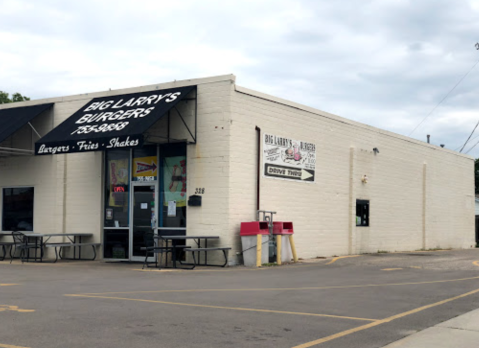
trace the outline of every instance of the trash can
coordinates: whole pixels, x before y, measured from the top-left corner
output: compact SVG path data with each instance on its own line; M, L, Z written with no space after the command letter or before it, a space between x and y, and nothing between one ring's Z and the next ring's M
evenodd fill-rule
M285 222L273 221L273 233L276 237L276 242L278 249L277 253L280 258L281 262L290 262L294 258L292 245L291 244L291 237L294 233L293 224L292 222Z
M259 266L268 262L269 259L268 250L269 235L268 222L264 221L256 221L252 222L242 222L240 233L242 244L242 249L244 265L250 267ZM261 255L261 260L258 260L257 254L260 249ZM259 240L261 241L259 247L258 244Z

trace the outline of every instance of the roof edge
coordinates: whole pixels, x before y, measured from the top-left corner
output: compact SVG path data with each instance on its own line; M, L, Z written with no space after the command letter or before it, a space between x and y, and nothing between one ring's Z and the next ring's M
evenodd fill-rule
M240 93L267 100L295 108L330 119L334 121L347 124L372 131L401 140L413 143L417 145L428 147L434 150L438 150L469 159L474 160L474 157L435 145L430 144L396 133L379 128L355 121L333 114L311 107L284 99L246 88L235 84L235 91Z
M194 85L198 85L223 81L230 81L233 85L236 80L236 76L233 74L228 74L226 75L221 75L203 78L199 78L180 80L174 80L169 82L133 87L103 91L92 92L60 97L38 99L27 101L3 104L0 104L0 109L15 108L17 107L30 106L41 104L71 101L84 99L87 97L92 99L94 98L112 95L135 93L147 91L164 89Z

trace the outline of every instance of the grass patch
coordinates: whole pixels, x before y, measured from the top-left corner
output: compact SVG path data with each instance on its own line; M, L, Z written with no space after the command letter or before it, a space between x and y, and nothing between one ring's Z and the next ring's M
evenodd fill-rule
M388 251L384 250L378 250L377 253L388 253Z

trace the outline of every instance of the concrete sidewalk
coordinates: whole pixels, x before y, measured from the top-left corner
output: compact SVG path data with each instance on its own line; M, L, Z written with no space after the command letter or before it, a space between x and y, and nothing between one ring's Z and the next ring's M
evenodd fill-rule
M470 348L479 346L479 308L470 312L444 322L414 334L388 345L382 348L448 348L452 347L457 348Z

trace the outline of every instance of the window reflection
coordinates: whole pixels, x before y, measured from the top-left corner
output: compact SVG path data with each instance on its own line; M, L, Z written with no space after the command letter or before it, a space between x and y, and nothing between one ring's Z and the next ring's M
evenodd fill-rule
M2 229L5 231L19 230L20 231L33 231L33 219L34 197L34 187L21 187L19 188L3 188L3 210Z

